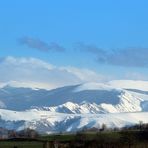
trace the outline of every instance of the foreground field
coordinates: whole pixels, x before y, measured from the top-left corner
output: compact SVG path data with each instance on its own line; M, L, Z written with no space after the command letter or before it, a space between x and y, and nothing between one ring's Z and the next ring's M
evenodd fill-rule
M18 139L18 138L6 140L4 141L1 140L0 143L0 148L54 148L55 144L59 146L56 148L120 148L148 148L148 131L114 131L108 132L110 131L107 132L80 132L75 134L51 135L46 136L38 137L38 139Z
M28 142L20 141L14 142L10 141L12 142L8 141L10 142L6 141L4 142L0 142L0 148L43 148L43 143L39 142Z

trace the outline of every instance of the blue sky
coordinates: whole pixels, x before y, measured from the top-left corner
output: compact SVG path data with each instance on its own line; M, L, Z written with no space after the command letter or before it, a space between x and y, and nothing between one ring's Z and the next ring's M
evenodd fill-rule
M99 73L107 75L109 74L118 80L126 77L130 79L130 77L137 79L143 78L147 80L148 68L148 21L147 17L148 11L148 0L122 0L124 1L116 0L75 0L71 1L65 0L27 0L23 1L17 0L9 1L11 0L5 0L0 2L0 56L3 57L7 56L22 57L32 57L41 59L58 66L73 66L75 67L91 69Z

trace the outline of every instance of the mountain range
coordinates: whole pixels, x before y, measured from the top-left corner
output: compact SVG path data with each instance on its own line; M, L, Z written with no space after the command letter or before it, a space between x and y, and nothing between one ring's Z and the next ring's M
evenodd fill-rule
M21 85L17 86L13 84L9 83L0 87L0 115L1 117L0 122L0 126L5 128L19 130L29 127L34 129L42 133L67 132L71 132L83 129L85 127L90 128L95 127L100 128L102 124L106 124L109 128L128 126L139 123L139 121L148 122L147 115L148 117L148 81L119 80L109 81L111 82L100 83L96 83L92 82L86 83L82 83L77 85L67 86L49 90L42 88L33 88L29 86L25 86Z

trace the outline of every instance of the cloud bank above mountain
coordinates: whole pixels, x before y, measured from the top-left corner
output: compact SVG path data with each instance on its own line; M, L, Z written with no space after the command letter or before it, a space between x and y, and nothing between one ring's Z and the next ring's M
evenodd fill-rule
M40 88L44 88L51 89L63 86L78 84L91 81L97 82L102 80L105 79L104 76L98 74L93 71L86 69L81 69L74 67L69 66L67 67L58 67L54 65L50 64L38 59L34 58L27 58L21 57L23 58L17 58L9 56L10 57L2 58L0 60L0 81L1 85L5 84L10 83L14 85L19 85L33 87Z

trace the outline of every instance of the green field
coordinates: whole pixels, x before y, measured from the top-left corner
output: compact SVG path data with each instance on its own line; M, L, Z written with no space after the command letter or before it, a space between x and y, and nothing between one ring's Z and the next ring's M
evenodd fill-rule
M28 141L32 139L23 139L25 140L17 139L13 139L9 141L9 140L4 141L0 141L0 148L14 148L15 146L18 148L47 148L43 146L47 141L49 141L51 145L49 145L53 148L53 142L56 141L60 144L59 148L77 148L75 147L84 148L148 148L148 131L116 131L118 132L110 131L107 132L81 132L74 134L69 134L53 135L49 135L38 137L39 138L31 141Z
M43 143L39 142L29 142L20 141L18 142L19 141L15 142L10 141L12 142L8 141L4 141L6 142L0 142L0 148L14 148L16 146L18 148L43 148Z

